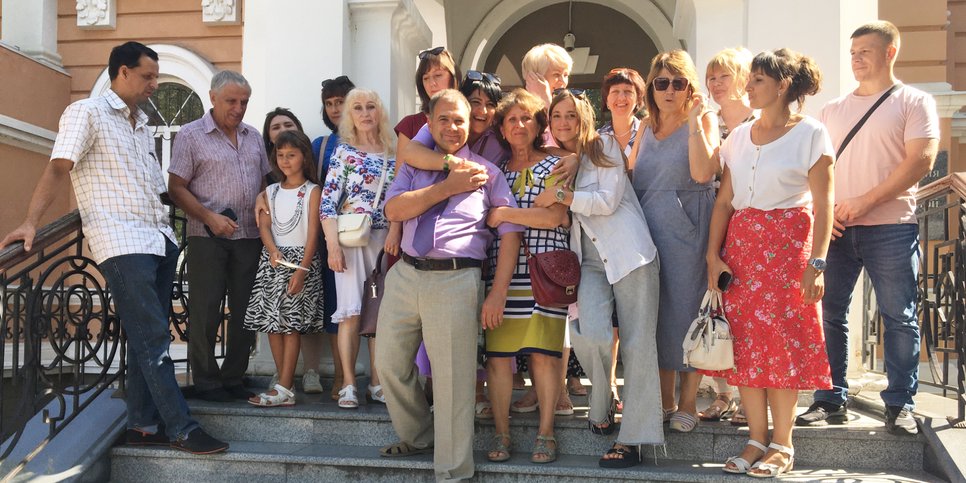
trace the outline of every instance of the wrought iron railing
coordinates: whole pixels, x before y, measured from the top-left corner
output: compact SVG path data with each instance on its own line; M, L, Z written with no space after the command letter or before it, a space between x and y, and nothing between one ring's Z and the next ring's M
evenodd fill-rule
M937 388L942 396L956 399L956 415L947 415L951 425L966 429L966 173L954 173L920 189L917 195L917 214L920 231L921 252L918 291L918 308L923 350L927 357L930 374L926 378L920 373L920 384ZM882 320L876 308L870 278L865 274L863 284L863 365L867 371L884 372L881 354L882 346Z
M79 213L75 211L38 230L31 252L25 252L21 243L0 250L0 289L3 347L0 357L3 373L0 388L0 461L5 460L17 445L29 421L39 413L49 428L46 438L7 475L0 475L0 479L7 479L19 472L32 458L100 395L110 388L124 389L126 345L120 322L114 310L107 285L96 263L85 254L84 239ZM172 206L169 214L180 239L179 270L172 288L171 342L186 343L188 338L188 289L183 256L186 246L184 214ZM224 322L216 340L216 357L224 358ZM185 357L173 359L177 367L190 371Z

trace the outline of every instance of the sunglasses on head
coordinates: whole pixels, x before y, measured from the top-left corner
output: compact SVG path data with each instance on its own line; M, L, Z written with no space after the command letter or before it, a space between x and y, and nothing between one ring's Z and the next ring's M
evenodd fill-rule
M660 91L664 91L671 87L676 91L684 91L689 87L690 83L688 79L684 78L676 78L672 80L666 77L659 77L654 79L652 84L655 90Z
M553 91L554 96L558 95L563 92L568 92L575 97L582 98L586 91L585 89L573 88L558 88Z
M418 57L421 60L425 60L431 55L437 56L441 54L445 49L445 47L441 46L439 47L435 47L431 49L427 49L419 52Z
M321 83L321 87L324 88L327 84L335 82L341 83L342 82L346 82L348 81L348 77L344 75L335 78L323 80Z
M472 81L482 81L484 78L497 86L501 86L501 81L500 77L494 74L474 70L470 70L466 72L466 79Z

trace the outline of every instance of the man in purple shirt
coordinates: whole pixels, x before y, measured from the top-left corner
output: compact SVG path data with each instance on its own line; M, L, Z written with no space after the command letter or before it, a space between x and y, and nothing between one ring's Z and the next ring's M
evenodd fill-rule
M431 172L403 165L388 192L385 214L392 221L403 222L402 260L389 271L378 323L376 361L392 421L400 442L380 449L382 456L405 456L433 451L436 476L438 481L457 481L472 478L474 471L472 450L477 341L480 321L485 330L501 325L506 294L517 257L523 227L505 222L495 230L501 239L492 288L485 300L481 269L494 234L485 223L490 208L516 205L511 192L498 168L466 148L470 105L457 90L442 91L431 99L429 125L438 152L473 161L485 168L485 174L470 166ZM424 342L434 372L434 415L420 387L414 359L420 342Z
M252 92L247 80L236 72L222 71L213 76L210 94L213 108L200 119L185 125L178 134L173 149L169 181L169 195L188 216L187 275L190 288L188 338L188 355L197 397L205 400L225 402L235 399L247 399L253 395L242 386L242 379L247 369L255 333L242 328L262 246L254 216L255 199L263 187L264 177L270 170L263 140L256 128L242 122ZM227 291L230 316L227 329L227 345L225 359L220 369L214 355L216 335L224 317L221 305Z

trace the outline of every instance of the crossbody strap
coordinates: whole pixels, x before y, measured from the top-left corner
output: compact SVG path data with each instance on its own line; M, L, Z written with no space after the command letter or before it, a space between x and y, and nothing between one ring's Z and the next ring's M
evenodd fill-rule
M387 177L388 157L388 150L386 150L383 157L384 159L382 169L382 173L378 187L377 191L376 191L372 207L373 214L377 210L378 204L381 196L385 181Z
M869 109L862 118L861 118L847 135L838 149L836 153L836 159L838 159L844 151L846 147L864 124L878 107L894 92L903 84L900 83L896 83L889 88Z

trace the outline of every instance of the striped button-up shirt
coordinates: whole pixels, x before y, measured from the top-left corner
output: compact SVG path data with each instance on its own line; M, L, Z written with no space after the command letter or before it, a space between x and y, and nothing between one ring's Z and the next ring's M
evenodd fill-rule
M169 172L187 181L187 188L205 208L218 213L229 208L236 214L238 227L229 239L259 238L259 234L254 217L254 205L265 175L270 171L264 141L257 129L242 122L236 130L237 146L219 129L209 111L202 118L183 126L175 139ZM188 225L188 236L208 236L203 223L189 216Z
M94 260L98 263L119 255L138 254L165 255L165 238L176 243L166 207L161 203L160 194L166 191L162 170L153 150L154 143L147 123L148 117L139 109L133 115L126 103L110 89L105 96L81 100L69 105L60 119L59 130L50 159L65 159L74 162L70 175L85 233ZM131 122L132 116L135 121L133 129Z

